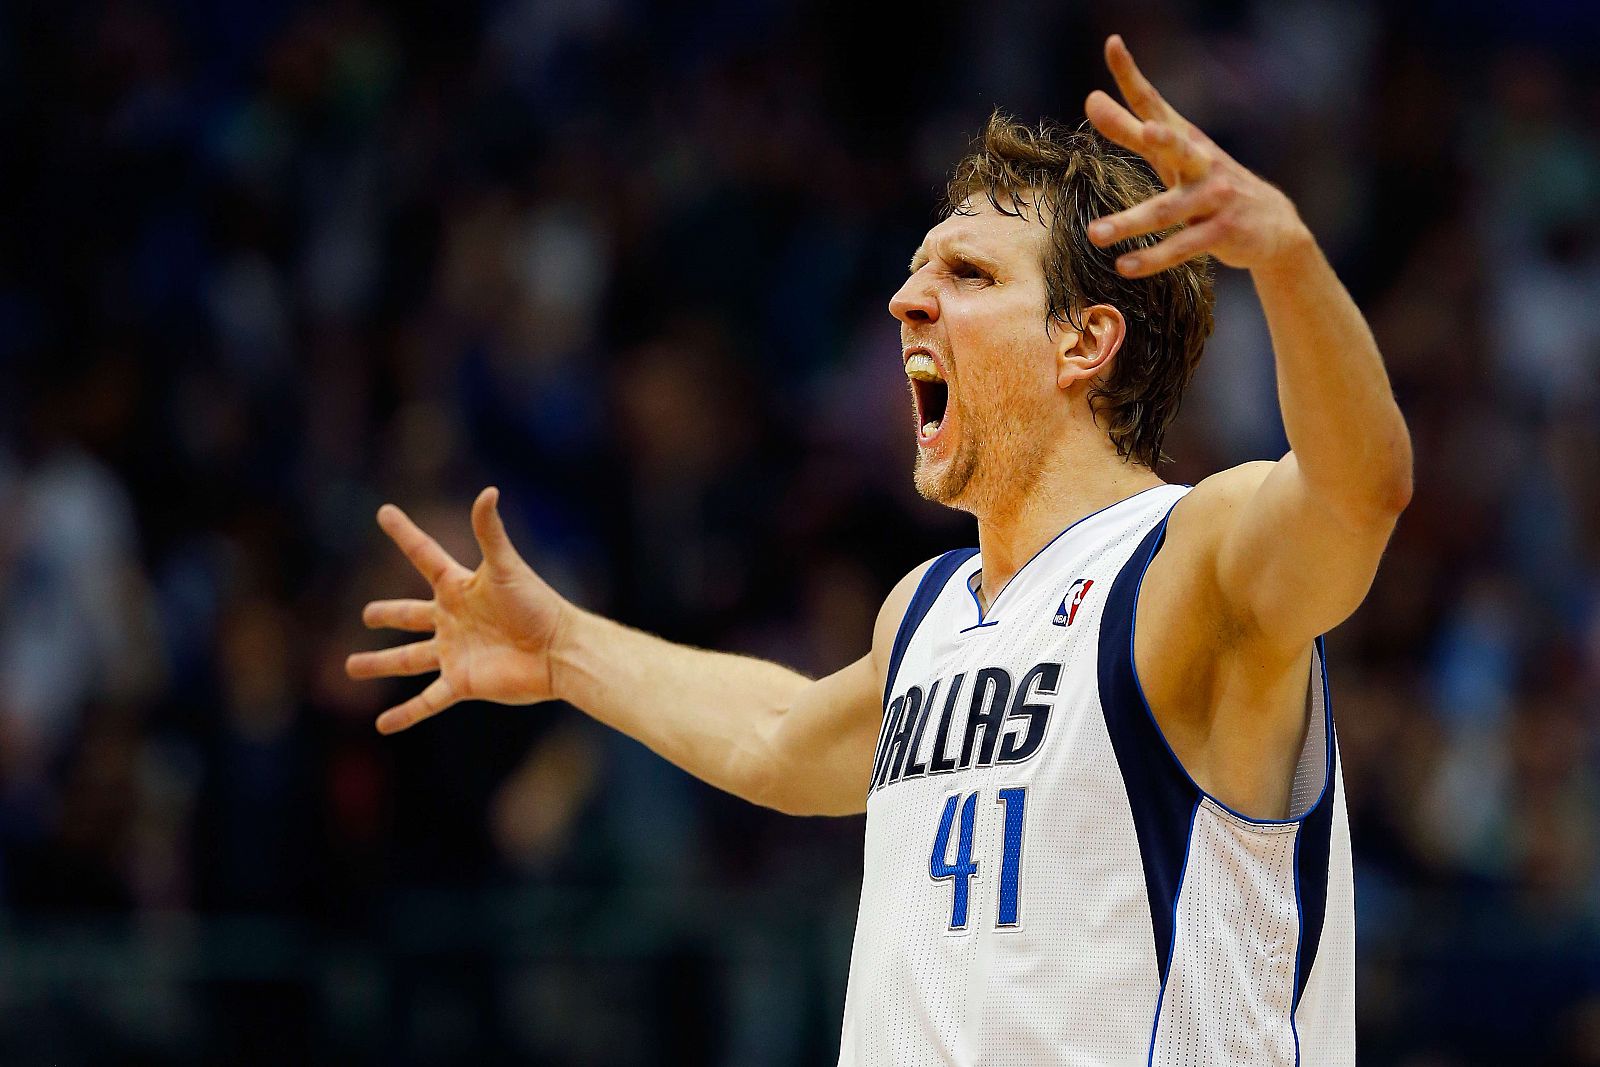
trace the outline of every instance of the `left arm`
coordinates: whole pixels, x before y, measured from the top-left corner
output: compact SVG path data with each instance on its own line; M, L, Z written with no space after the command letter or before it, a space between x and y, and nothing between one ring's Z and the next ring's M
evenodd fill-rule
M1140 72L1120 37L1109 39L1105 55L1132 112L1098 90L1087 99L1087 116L1104 135L1149 160L1168 191L1091 225L1089 237L1099 247L1180 227L1160 241L1119 256L1118 269L1128 277L1147 276L1208 252L1226 265L1250 270L1273 339L1281 410L1291 451L1276 463L1246 465L1207 479L1195 490L1194 510L1203 513L1206 547L1215 564L1214 589L1229 613L1261 644L1289 658L1351 614L1367 592L1398 514L1410 499L1412 458L1409 438L1370 329L1285 194L1235 161L1166 103Z

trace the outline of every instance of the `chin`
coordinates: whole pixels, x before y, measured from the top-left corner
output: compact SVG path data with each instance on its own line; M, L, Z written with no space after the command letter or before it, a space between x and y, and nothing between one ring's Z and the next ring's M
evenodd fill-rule
M962 499L970 488L976 464L976 457L961 449L956 456L945 462L929 462L925 456L919 455L914 470L914 485L920 496L932 502L962 510Z

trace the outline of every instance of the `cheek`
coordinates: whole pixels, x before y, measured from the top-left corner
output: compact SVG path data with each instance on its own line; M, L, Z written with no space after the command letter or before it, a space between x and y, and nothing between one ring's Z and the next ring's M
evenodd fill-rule
M1045 327L1041 302L1019 298L995 302L986 307L966 307L963 314L950 316L945 325L957 366L957 387L952 392L953 400L963 411L996 409L997 416L1031 414L1055 392L1054 344Z

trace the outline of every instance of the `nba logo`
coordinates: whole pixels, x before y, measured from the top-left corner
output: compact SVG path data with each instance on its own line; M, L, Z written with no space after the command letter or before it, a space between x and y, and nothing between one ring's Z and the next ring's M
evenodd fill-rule
M1085 596L1094 583L1092 579L1079 578L1075 580L1069 588L1052 620L1054 625L1066 627L1071 625Z

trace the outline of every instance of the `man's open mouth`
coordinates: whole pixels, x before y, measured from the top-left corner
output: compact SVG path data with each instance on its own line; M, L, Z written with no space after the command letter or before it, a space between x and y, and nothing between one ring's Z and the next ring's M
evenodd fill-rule
M941 369L930 353L918 350L911 353L905 360L905 371L911 384L920 441L930 442L939 432L947 410L949 391Z

